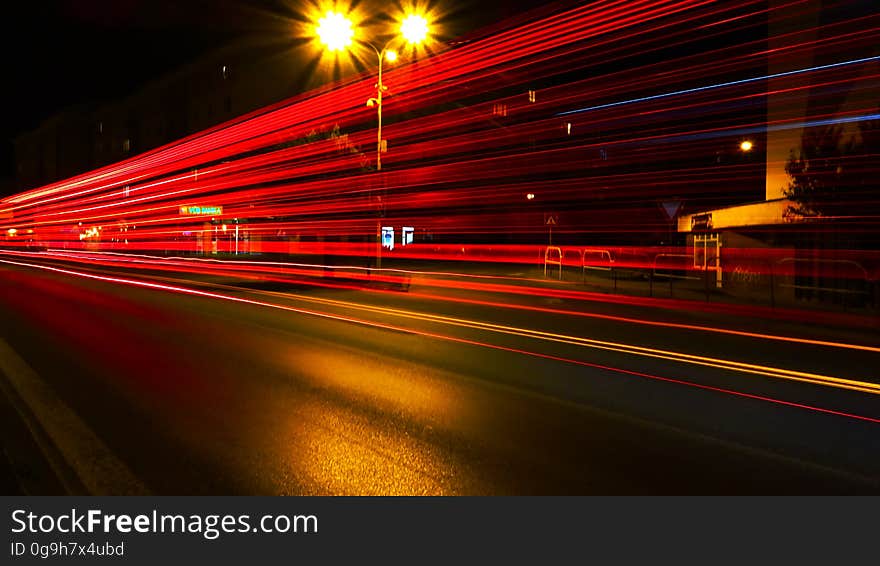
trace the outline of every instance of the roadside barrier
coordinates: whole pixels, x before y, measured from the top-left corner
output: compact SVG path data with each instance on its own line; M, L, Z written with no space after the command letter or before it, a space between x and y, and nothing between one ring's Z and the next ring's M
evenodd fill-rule
M545 250L544 259L544 276L547 277L547 269L548 265L558 265L559 267L558 279L562 280L562 270L563 256L561 248L559 247L548 246Z

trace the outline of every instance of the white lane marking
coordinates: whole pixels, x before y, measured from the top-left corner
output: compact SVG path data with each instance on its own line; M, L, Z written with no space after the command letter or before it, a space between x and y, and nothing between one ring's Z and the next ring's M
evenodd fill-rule
M670 360L676 362L705 366L781 379L812 383L876 394L880 394L880 384L872 382L853 380L798 371L705 357L671 351L660 350L622 343L608 342L531 330L427 314L413 314L403 310L392 313L393 309L364 305L355 308L376 311L387 311L398 316L434 321L445 324L576 345L589 348L619 352L633 355ZM159 284L141 280L91 274L37 264L31 264L0 259L0 263L27 267L89 279L129 285L138 287L163 290L282 310L393 331L414 332L440 339L479 344L450 336L421 331L416 329L319 311L231 296L184 287ZM486 343L478 343L483 346L494 348L498 346ZM527 354L543 356L539 353L522 351ZM319 300L325 302L334 302L330 299ZM565 360L574 363L583 363L573 360ZM305 299L315 302L319 299Z
M0 339L0 371L6 378L65 460L91 495L148 495L149 491L121 460L103 442L57 395L52 389L11 347L5 340Z

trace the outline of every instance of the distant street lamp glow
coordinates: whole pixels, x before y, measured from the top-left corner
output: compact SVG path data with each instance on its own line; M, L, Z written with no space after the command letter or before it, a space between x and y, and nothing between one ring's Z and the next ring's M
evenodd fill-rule
M533 193L528 193L526 196L526 197L528 200L532 200L535 198L535 194Z
M752 141L746 140L740 144L740 149L745 152L746 152L750 151L753 147Z
M354 34L352 23L348 18L341 14L333 11L328 11L318 22L316 32L321 42L331 51L342 51L349 47L352 43Z
M423 42L426 38L429 32L427 20L420 15L412 14L405 18L401 24L400 32L409 43L417 44Z
M387 50L385 53L385 60L389 62L395 62L398 56L396 51L392 50Z

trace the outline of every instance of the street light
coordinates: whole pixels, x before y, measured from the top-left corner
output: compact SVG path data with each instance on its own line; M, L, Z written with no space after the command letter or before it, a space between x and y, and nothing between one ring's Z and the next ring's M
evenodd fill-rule
M378 123L377 134L377 150L376 169L381 171L381 155L387 146L382 137L382 111L383 95L387 88L383 82L383 66L386 61L391 63L397 60L398 52L390 48L399 41L399 37L393 37L380 49L370 41L358 38L357 41L372 48L377 57L378 67L378 79L376 85L376 96L367 100L367 107L376 107ZM329 51L343 51L350 47L355 39L355 31L351 20L340 13L329 11L318 21L316 32L320 41ZM399 29L400 35L408 43L415 46L424 42L429 34L429 25L425 17L417 14L407 14L401 22Z
M400 41L399 37L391 37L380 50L373 42L356 37L355 30L350 19L339 13L328 10L316 27L316 35L329 51L343 51L350 47L355 40L370 47L376 53L378 64L378 77L376 85L376 95L367 100L366 105L377 109L377 125L376 171L381 171L381 155L387 148L387 143L382 137L382 113L383 95L387 89L383 82L383 66L386 61L391 63L397 60L398 54L391 46ZM407 14L400 22L399 32L405 42L415 47L425 41L429 34L429 25L425 17L417 14ZM376 245L376 267L381 269L382 247L382 225L381 220L377 222Z
M333 11L329 11L318 21L316 32L322 43L331 51L343 51L351 45L354 34L354 30L351 22L348 18L341 14Z

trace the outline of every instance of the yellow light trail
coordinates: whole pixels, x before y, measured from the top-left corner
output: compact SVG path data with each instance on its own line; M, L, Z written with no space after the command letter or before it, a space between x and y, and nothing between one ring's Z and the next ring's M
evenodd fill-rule
M642 325L704 332L767 340L880 353L880 347L857 344L770 334L691 324L650 320L588 312L513 304L504 304L488 301L480 301L419 292L418 296L432 300L454 301L459 303L538 312L590 318ZM178 262L228 265L229 261L207 258L178 257L174 256L163 258L141 254L125 254L113 252L91 252L85 255L53 249L52 253L61 259L72 260L82 263L87 262L97 256L105 256L112 260L116 257L127 258L142 258L153 262L184 266ZM445 272L421 271L385 268L372 271L424 276L429 275L452 276L473 279L509 279L501 277ZM237 260L233 262L245 265L265 265L285 267L326 268L337 269L367 269L356 266L325 266L317 264L278 262L255 262ZM30 257L46 257L45 253L38 254L8 251L0 251L0 254ZM168 279L179 282L191 282L186 279ZM525 281L540 281L526 278Z
M125 285L179 293L275 309L381 329L412 332L427 337L501 350L585 366L713 391L758 400L876 423L880 423L878 418L861 415L764 396L677 379L665 377L573 359L462 338L391 325L384 323L325 312L304 309L291 306L226 295L183 287L170 286L146 281L86 273L42 265L0 259L0 263L32 268L84 278ZM868 387L876 384L862 383ZM362 305L352 304L356 308ZM829 384L836 387L842 386Z
M347 301L312 297L295 294L272 292L262 292L263 294L352 309L418 320L445 324L537 339L666 360L764 376L773 378L791 380L876 394L880 394L880 384L748 363L615 342L604 341L568 335L445 316L394 308L369 305Z
M382 307L340 300L312 297L297 294L262 291L246 290L253 293L343 308L474 329L621 353L725 370L752 374L778 379L801 382L880 395L880 384L748 363L615 342L605 341L542 331L387 307ZM360 323L364 321L327 313L287 308L292 311ZM50 267L0 260L0 263L19 265L90 277L84 274ZM230 298L193 290L186 290L191 293L248 303L257 303L243 299ZM192 282L183 280L153 276L153 279ZM240 289L231 285L213 284L214 287ZM116 282L129 282L123 279L95 277Z

